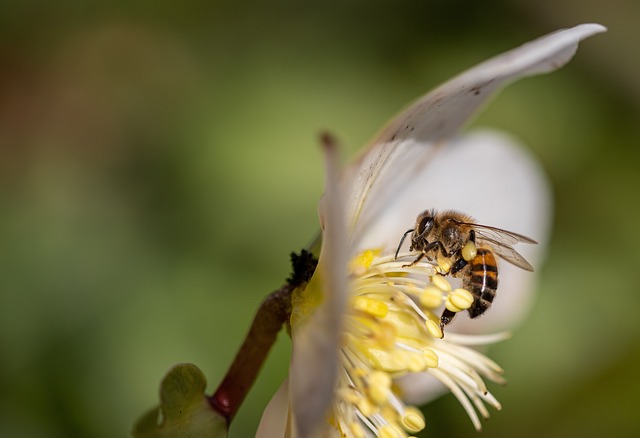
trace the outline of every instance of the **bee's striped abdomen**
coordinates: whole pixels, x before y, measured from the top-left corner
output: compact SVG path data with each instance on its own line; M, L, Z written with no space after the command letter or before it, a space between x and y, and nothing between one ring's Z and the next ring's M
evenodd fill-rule
M463 281L464 287L472 293L475 299L473 304L468 310L470 317L475 318L483 314L490 306L495 296L498 286L498 272L496 258L488 249L478 248L476 257L472 259L469 265L469 270Z

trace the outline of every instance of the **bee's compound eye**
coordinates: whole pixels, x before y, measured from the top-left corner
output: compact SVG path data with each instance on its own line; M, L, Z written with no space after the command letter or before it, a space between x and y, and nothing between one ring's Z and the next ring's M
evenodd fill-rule
M434 219L430 216L425 216L425 217L421 219L416 230L418 235L424 235L428 233L429 233L433 226Z

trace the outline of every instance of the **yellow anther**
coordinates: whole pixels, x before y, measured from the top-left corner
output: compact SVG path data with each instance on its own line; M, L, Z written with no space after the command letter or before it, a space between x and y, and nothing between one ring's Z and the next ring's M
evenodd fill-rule
M394 366L397 370L407 370L410 359L410 353L404 350L398 349L392 352L391 360Z
M420 354L410 354L407 369L411 372L420 372L424 371L427 366L427 362L424 356Z
M442 339L444 335L438 323L430 319L426 321L426 325L427 329L431 335L435 338Z
M449 295L445 301L445 308L449 310L456 313L461 311L465 309L459 307L454 303L451 301L452 295Z
M378 437L381 438L400 438L404 436L399 430L394 427L390 425L385 425L378 428Z
M465 289L457 288L448 296L454 306L461 309L468 309L473 304L474 300L474 296L470 292Z
M362 397L355 390L348 388L340 388L338 391L338 396L344 400L346 402L350 404L356 405Z
M358 378L363 377L367 375L367 370L364 369L359 367L360 368L355 368L352 373L352 375L354 378Z
M422 413L417 409L413 407L407 407L404 414L402 418L402 423L406 430L412 433L416 433L424 429L426 425L425 420Z
M366 250L359 254L351 260L349 267L350 267L350 271L357 275L363 274L366 270L370 268L375 258L379 256L381 250L378 249L374 250Z
M449 292L453 289L452 288L448 281L443 277L439 275L435 275L431 277L431 281L433 285L434 286L445 292Z
M421 291L417 286L412 283L408 283L406 286L407 290L406 293L413 295L418 295L422 292Z
M439 359L437 353L430 349L424 349L423 354L426 363L426 367L431 368L437 368ZM438 328L439 330L439 325Z
M371 368L393 373L404 371L404 366L399 361L395 354L397 350L382 349L372 345L370 342L364 342L360 340L355 340L350 343L349 348L356 352L363 361Z
M356 438L365 438L366 436L365 432L361 425L356 422L352 422L349 424L349 428L353 437Z
M379 371L375 371L370 374L369 383L368 394L371 400L377 405L381 405L387 401L392 381L390 376L387 373Z
M377 410L375 406L367 398L363 397L358 402L357 407L364 416L368 417L374 414Z
M396 311L391 309L385 319L385 321L393 325L395 329L396 336L404 338L415 339L421 339L424 335L424 331L419 321L415 318L413 314L409 312L401 310Z
M356 297L353 301L353 308L358 311L360 311L379 318L383 318L387 315L388 311L388 307L385 303L378 300L360 296L361 297Z
M476 256L477 254L477 248L475 244L471 241L468 241L462 249L461 253L464 260L469 261L473 260Z
M419 300L422 307L431 309L436 308L442 304L443 296L442 290L434 285L428 285L423 291L420 295Z
M378 344L378 345L384 349L389 350L393 348L395 344L396 337L395 333L395 329L393 325L384 321L377 325L377 329L374 333L374 339Z

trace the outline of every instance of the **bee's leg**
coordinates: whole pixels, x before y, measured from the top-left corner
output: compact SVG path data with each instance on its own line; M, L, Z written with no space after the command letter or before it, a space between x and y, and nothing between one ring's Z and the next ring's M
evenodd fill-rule
M456 313L449 310L445 308L441 316L440 321L440 326L441 330L443 330L445 326L452 322L453 318L455 317Z
M439 241L435 241L431 242L427 245L426 246L423 251L424 253L428 253L439 248L441 248L443 252L444 250L444 249L441 242Z
M442 246L442 244L438 241L433 241L435 242L428 243L423 249L421 253L412 263L405 265L402 266L404 267L408 267L412 266L416 264L425 257L430 261L433 259L429 254L431 252L435 249Z
M428 253L434 252L434 256L438 256L437 255L438 248L444 256L445 257L450 257L450 256L446 251L441 241L434 241L429 243L424 247L423 252L426 254L430 254ZM431 257L427 255L428 260L432 260L432 257Z
M463 269L468 263L464 258L460 257L456 261L452 266L449 272L450 274L455 276L455 275Z
M404 268L413 266L418 263L421 259L425 257L427 255L423 252L421 252L416 258L414 261L409 264L403 265L402 267Z

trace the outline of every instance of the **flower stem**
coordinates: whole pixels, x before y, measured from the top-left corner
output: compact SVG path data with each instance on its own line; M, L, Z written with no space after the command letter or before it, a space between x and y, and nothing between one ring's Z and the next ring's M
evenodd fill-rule
M227 373L214 394L208 398L213 408L221 414L230 422L237 412L253 384L261 368L283 325L289 318L291 311L291 295L295 287L290 284L285 284L279 289L268 295L259 307L246 337Z
M283 325L289 322L291 311L291 297L294 290L299 287L304 287L315 270L317 260L310 251L302 250L300 254L291 253L291 258L293 269L292 275L283 286L268 295L263 301L257 311L247 335L227 373L214 394L208 398L209 402L215 410L225 417L229 424L233 419L254 383L261 368Z

